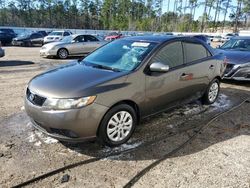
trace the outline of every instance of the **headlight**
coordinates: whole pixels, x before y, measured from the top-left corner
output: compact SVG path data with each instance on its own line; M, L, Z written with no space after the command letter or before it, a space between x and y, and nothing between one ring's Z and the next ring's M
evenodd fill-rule
M91 104L95 101L96 97L97 96L88 96L90 97L86 97L75 99L61 99L47 98L43 105L43 107L50 109L57 110L75 109L83 107Z

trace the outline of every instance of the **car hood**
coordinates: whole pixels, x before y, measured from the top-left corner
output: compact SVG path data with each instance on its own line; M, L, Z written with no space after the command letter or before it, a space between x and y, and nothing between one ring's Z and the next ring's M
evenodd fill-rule
M12 40L17 40L17 41L21 40L25 40L30 38L30 36L19 36L21 37L17 37Z
M62 36L58 35L49 35L45 37L46 39L49 38L62 38Z
M231 50L227 50L217 49L216 52L219 53L223 53L226 57L228 59L229 63L236 64L242 64L249 63L250 61L250 52L248 51L241 51Z
M43 45L44 48L46 48L50 49L56 46L63 45L67 44L67 43L59 41L60 42L54 42Z
M77 62L73 62L60 67L49 71L39 75L35 77L30 81L29 86L30 91L41 96L53 98L74 98L94 95L98 95L99 93L106 92L110 90L116 89L126 86L123 84L125 80L127 72L115 72L107 70L94 68L94 67L84 65Z

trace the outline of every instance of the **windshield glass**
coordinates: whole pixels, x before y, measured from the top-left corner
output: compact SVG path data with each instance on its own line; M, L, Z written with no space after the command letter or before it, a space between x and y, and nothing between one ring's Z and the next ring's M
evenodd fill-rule
M116 40L102 47L95 51L85 58L82 62L84 64L96 67L104 67L108 68L112 70L125 71L130 71L136 68L153 48L156 46L156 43L148 42L141 42L126 40Z
M246 51L250 51L250 39L232 39L228 41L223 45L222 44L221 49L236 50Z
M52 32L48 35L62 36L63 32Z
M66 36L68 37L64 37L61 41L66 43L70 43L73 39L73 37L71 36Z

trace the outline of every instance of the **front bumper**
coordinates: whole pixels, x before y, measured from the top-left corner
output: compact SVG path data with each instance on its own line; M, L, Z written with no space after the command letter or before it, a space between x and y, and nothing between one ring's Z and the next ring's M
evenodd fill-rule
M48 135L59 140L65 141L69 141L73 142L89 140L95 139L98 128L103 116L107 112L108 108L104 106L94 103L88 106L79 109L63 110L57 110L59 111L51 110L46 110L42 107L32 104L26 97L25 102L25 109L32 122L34 127L39 130Z
M41 49L40 52L40 56L42 57L57 56L57 50L53 50L49 49L51 50L45 49Z
M240 66L236 68L232 68L229 72L224 75L223 79L228 79L242 81L250 81L250 66L244 67L240 67Z

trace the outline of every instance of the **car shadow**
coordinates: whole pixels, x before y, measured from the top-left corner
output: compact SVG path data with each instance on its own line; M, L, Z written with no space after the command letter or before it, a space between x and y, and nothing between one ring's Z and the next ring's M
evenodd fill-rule
M18 61L13 60L9 61L3 60L5 61L0 61L0 67L15 66L17 66L30 65L34 64L34 62L28 61L22 61L16 60Z
M192 154L203 150L211 146L242 135L250 135L250 122L249 118L250 104L244 102L244 106L220 117L216 121L211 124L199 134L197 134L200 128L208 123L212 118L225 111L230 109L234 106L239 104L245 98L250 97L248 92L239 90L224 88L218 101L214 105L208 106L201 105L199 102L189 104L166 113L162 113L151 118L146 119L138 126L131 139L127 143L120 146L112 148L103 146L96 142L74 143L60 142L66 147L80 154L96 157L107 157L113 160L127 160L131 161L157 159L161 158L168 153L175 150L190 139L193 135L197 135L197 138L191 142L188 146L183 148L178 152L172 155L171 157L177 157ZM129 155L125 154L123 156L122 152L127 150L132 150ZM115 155L117 153L120 155Z
M223 80L222 83L229 84L233 85L242 86L250 87L250 81L245 81L231 80Z

